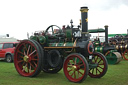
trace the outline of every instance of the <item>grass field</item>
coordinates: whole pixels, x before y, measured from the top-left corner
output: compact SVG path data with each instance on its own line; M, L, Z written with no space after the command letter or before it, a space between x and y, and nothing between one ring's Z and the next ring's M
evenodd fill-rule
M79 85L77 84L84 85L128 85L128 61L124 60L119 63L120 64L114 65L110 65L108 66L108 70L105 76L101 78L91 78L88 76L86 80L84 82L80 83L75 83L68 81L64 75L63 71L62 69L59 73L55 74L50 74L42 72L36 77L32 78L27 77L23 77L18 74L15 68L13 63L7 63L3 61L0 61L0 85Z

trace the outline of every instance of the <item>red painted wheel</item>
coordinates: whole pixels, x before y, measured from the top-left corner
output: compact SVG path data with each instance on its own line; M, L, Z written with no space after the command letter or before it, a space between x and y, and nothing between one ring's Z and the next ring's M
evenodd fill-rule
M20 75L28 77L32 77L38 75L40 73L41 69L41 64L42 66L41 62L42 58L41 56L42 56L40 49L40 48L36 42L31 40L25 40L21 41L17 46L14 54L14 64L17 71Z
M124 55L122 55L125 60L128 60L128 50L126 49L123 54Z
M65 76L66 76L69 81L76 82L81 82L86 79L86 78L88 74L89 66L88 68L88 63L83 55L77 53L73 53L73 54L68 55L64 62L63 68Z
M89 76L93 78L99 78L105 75L107 71L108 67L108 64L106 59L104 55L100 53L96 52L94 54L93 52L92 59L92 60L90 64L92 64L94 66L95 64L95 67L91 67L89 70Z

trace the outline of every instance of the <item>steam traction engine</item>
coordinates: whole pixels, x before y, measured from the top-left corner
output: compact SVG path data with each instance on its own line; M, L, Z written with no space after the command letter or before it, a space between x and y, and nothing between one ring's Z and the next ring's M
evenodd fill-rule
M110 45L108 42L108 26L107 25L103 26L105 27L105 29L99 28L101 29L95 29L89 30L89 33L100 33L105 32L105 42L101 44L100 40L98 39L100 38L96 38L93 43L95 48L96 53L97 52L100 52L104 54L107 59L109 65L110 64L117 64L122 60L122 56L121 55L116 49L114 45Z
M99 78L105 75L107 71L108 66L107 61L103 54L97 52L93 52L94 50L92 42L89 39L90 36L88 32L88 27L87 16L88 8L86 7L81 7L81 10L82 30L80 30L80 26L79 26L76 28L73 27L72 23L71 21L71 26L66 26L68 27L63 26L63 29L55 25L52 25L47 28L45 32L41 33L35 33L33 37L32 35L29 40L24 40L19 43L16 48L14 56L14 61L15 67L18 73L23 76L27 77L31 77L35 76L39 74L42 69L43 72L50 73L56 73L58 72L63 68L64 73L68 80L69 80L73 82L82 82L87 76L88 75L93 78Z
M109 40L109 41L111 45L115 45L116 50L121 53L124 59L127 60L128 60L128 34L124 36L125 35L122 35L116 34L114 37Z

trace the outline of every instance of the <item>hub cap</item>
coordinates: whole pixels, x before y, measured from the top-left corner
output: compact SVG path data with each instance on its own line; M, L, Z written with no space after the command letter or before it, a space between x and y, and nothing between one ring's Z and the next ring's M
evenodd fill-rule
M29 58L26 54L23 59L25 62L28 62Z

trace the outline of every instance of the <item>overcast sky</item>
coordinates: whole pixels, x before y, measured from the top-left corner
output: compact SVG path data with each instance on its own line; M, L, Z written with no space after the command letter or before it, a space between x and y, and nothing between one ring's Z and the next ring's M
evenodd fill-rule
M31 33L30 34L30 36L32 32L40 30L44 30L50 25L57 25L61 27L63 26L61 25L68 25L71 19L73 19L74 25L78 25L79 23L79 19L81 18L80 7L83 6L88 6L89 10L88 15L88 28L90 29L103 28L105 24L109 26L109 34L116 33L127 33L128 25L128 0L0 0L0 35L3 35L8 33L12 37L14 37L18 39L26 39L27 37L27 32Z

